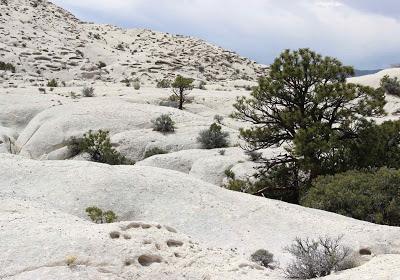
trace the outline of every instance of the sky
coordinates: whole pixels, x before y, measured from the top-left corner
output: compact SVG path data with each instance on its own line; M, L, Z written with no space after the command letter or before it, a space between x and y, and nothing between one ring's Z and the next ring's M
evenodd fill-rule
M171 33L197 37L250 58L260 63L269 64L285 49L310 48L322 54L337 57L348 65L352 65L359 69L375 69L388 67L392 64L400 62L400 0L394 0L51 0L56 4L70 11L82 20L100 23L107 23L126 28L144 28Z

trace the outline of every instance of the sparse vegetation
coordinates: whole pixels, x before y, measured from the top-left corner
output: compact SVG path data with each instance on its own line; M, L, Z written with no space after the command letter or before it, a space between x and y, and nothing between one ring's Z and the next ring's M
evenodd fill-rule
M76 93L72 91L70 93L70 97L73 99L77 99L78 97Z
M175 80L171 86L172 86L173 93L179 98L179 104L178 108L183 111L183 104L185 103L187 96L193 88L193 79L189 78L185 78L179 75L178 75Z
M116 214L112 211L107 211L103 212L100 208L93 206L91 207L86 208L86 212L90 219L94 222L99 224L106 223L114 223L117 219L118 218Z
M131 83L131 81L127 78L123 78L125 79L121 80L121 83L123 83L128 87L130 87Z
M90 131L84 134L83 139L72 138L69 145L69 149L72 154L88 153L92 161L113 165L128 165L134 163L127 159L112 147L110 140L108 131L99 130L96 132Z
M235 180L235 173L230 169L232 168L227 168L224 172L227 177L233 180Z
M167 154L168 152L158 147L155 147L150 149L145 152L144 158L148 158L153 156L156 155L163 154Z
M65 261L67 265L67 266L71 267L75 265L76 263L77 257L75 256L67 256L65 260Z
M273 268L272 264L274 263L274 259L273 254L268 251L264 249L260 249L251 255L251 261L252 261L267 268Z
M245 153L250 157L251 161L257 162L258 161L261 159L262 159L262 154L261 152L253 151L246 151Z
M230 178L230 179L225 187L229 190L246 193L252 193L254 188L253 184L248 180L244 180L232 178ZM228 174L228 175L232 176L229 174Z
M125 51L125 47L124 47L123 43L119 43L116 47L116 49L121 51Z
M166 79L162 79L161 81L158 81L156 86L158 87L156 88L170 88L171 86L171 81Z
M216 123L213 123L210 127L209 129L201 131L197 139L201 144L202 144L203 148L208 149L223 148L228 146L228 141L227 139L229 135L229 133L225 132L222 131L222 127Z
M175 123L172 119L168 114L163 114L157 118L153 121L153 130L156 131L165 133L169 133L174 132L175 128Z
M140 81L137 79L135 80L134 80L132 84L134 89L137 90L139 90L141 87Z
M214 116L214 121L219 124L223 124L222 123L224 119L223 116L217 115Z
M305 238L307 239L296 238L295 243L285 249L286 251L293 255L295 259L286 269L285 271L288 278L297 279L309 279L323 277L329 275L334 272L345 270L356 266L350 257L350 249L341 245L342 236L334 239L327 237L321 237L317 239L313 239Z
M391 95L400 96L400 82L397 77L392 78L388 75L385 75L381 80L380 82L380 86L383 88L386 93Z
M0 61L0 70L6 71L10 71L10 72L14 73L16 72L16 68L13 64L9 63L7 63Z
M94 88L92 87L84 87L82 90L82 96L87 97L93 97L95 96L94 92Z
M104 61L100 61L97 63L97 67L100 69L105 68L107 66L106 63L102 62Z
M57 87L58 87L58 83L56 79L50 79L52 80L48 81L47 86L48 87L52 88Z

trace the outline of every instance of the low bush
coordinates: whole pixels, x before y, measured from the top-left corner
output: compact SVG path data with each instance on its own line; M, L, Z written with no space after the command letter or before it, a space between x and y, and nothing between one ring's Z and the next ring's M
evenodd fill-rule
M132 87L136 90L139 90L141 87L141 85L139 81L134 81L132 85L134 86Z
M329 275L334 272L340 271L351 268L355 266L350 257L350 249L341 245L342 236L334 239L327 237L321 237L317 239L311 239L307 238L305 239L297 238L293 244L285 249L285 250L296 258L292 262L285 270L287 277L294 279L309 279L323 277Z
M65 261L67 265L67 266L71 267L75 266L76 260L77 262L77 257L75 256L67 256L65 260Z
M254 191L254 185L247 179L248 180L235 179L235 174L226 174L225 172L225 174L229 179L229 180L226 186L225 186L228 190L252 194ZM233 177L230 175L234 175Z
M219 115L215 115L214 117L214 121L219 124L223 124L222 123L224 119L224 117Z
M87 97L93 97L95 96L94 92L94 88L92 87L84 87L82 90L82 96Z
M17 72L16 71L16 69L14 65L10 63L7 63L0 61L0 70L9 71L13 73Z
M55 79L51 79L53 80L48 81L47 86L48 87L55 88L53 87L58 87L58 83Z
M260 160L261 158L262 160L262 154L261 152L253 151L245 151L246 155L248 155L249 156L251 161L256 162Z
M223 148L228 146L228 141L227 139L229 135L229 133L225 132L222 131L222 127L216 123L213 123L210 127L209 129L201 131L197 139L197 141L201 143L204 149L205 148L206 149Z
M163 154L167 154L168 152L160 148L156 147L150 149L145 152L144 158L148 158L153 156L156 155Z
M384 89L386 93L391 95L400 96L400 82L397 77L392 78L387 75L385 75L381 80L380 84L382 89Z
M119 43L116 47L116 49L121 51L125 51L125 47L124 47L123 43Z
M170 132L174 132L175 128L175 123L172 119L168 114L163 114L157 118L153 121L153 130L156 131L166 133Z
M171 86L171 81L166 79L165 79L158 81L156 87L159 88L170 88Z
M250 259L254 262L267 268L273 268L272 265L273 262L274 264L274 259L273 254L266 250L262 249L258 250L252 254Z
M129 78L123 78L125 79L121 80L121 83L123 83L128 87L132 86L131 85L131 80L127 79Z
M94 206L86 208L86 212L89 217L93 222L98 223L112 223L116 221L118 217L117 216L113 211L107 211L103 212L100 208Z
M234 180L235 180L236 175L235 174L231 169L232 168L227 168L224 172L227 178Z
M104 61L100 61L97 63L97 67L100 69L101 69L107 66L106 63L102 62Z
M356 171L350 171L332 176L321 176L314 181L311 188L301 200L301 204L307 207L316 208L363 220L374 223L396 226L400 226L400 171L386 168L382 168L378 170L370 172Z
M127 159L112 147L110 140L108 131L99 130L96 132L90 131L84 134L83 139L78 139L73 137L70 142L69 147L70 152L74 155L81 153L81 152L88 153L92 161L113 165L129 165L134 163Z

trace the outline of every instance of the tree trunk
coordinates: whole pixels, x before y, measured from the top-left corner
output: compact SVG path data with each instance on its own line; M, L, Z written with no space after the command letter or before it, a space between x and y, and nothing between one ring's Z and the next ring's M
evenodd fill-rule
M179 109L182 110L183 110L183 106L184 100L183 91L180 92L179 101Z

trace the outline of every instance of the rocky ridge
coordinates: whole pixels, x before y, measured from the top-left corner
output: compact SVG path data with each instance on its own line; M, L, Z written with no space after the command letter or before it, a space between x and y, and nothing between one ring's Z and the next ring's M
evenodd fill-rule
M45 85L49 79L54 78L69 85L90 81L115 83L139 81L143 84L153 84L163 79L172 79L178 74L193 78L200 82L223 84L230 81L238 81L242 83L254 82L267 71L267 67L256 63L235 53L210 44L196 38L159 32L143 29L124 29L109 25L104 25L82 22L70 13L46 0L7 0L0 3L0 37L3 38L0 43L0 61L11 63L16 66L16 73L3 73L0 77L0 85L5 86L16 86L21 83Z

